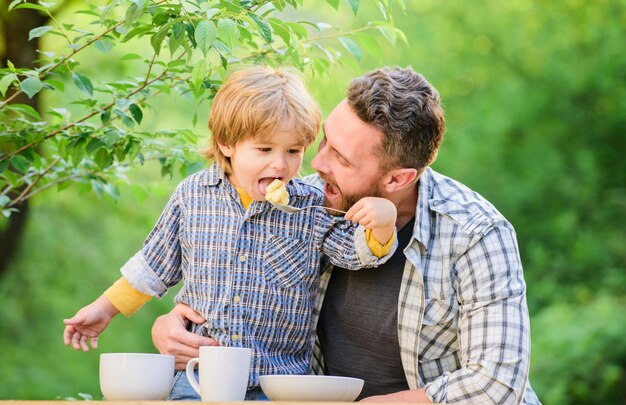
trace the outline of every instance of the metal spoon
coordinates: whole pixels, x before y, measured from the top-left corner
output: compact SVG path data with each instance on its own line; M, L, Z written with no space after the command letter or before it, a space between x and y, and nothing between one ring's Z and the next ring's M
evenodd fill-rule
M288 205L270 202L272 205L281 211L291 214L293 213L297 213L303 210L311 208L322 208L328 210L334 211L339 213L346 214L346 211L341 210L323 206L319 205L312 205L300 208L295 207Z

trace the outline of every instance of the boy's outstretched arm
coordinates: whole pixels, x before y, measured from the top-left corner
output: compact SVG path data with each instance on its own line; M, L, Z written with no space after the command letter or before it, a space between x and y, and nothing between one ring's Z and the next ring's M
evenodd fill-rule
M105 295L102 295L92 303L82 308L72 317L63 321L66 326L64 332L64 342L66 346L72 345L75 350L89 351L88 341L93 349L97 349L99 335L108 325L114 316L120 312Z
M394 234L397 212L395 205L391 201L384 198L374 197L365 197L356 202L345 214L345 218L354 222L357 222L362 225L367 229L371 229L373 237L382 245L386 244Z

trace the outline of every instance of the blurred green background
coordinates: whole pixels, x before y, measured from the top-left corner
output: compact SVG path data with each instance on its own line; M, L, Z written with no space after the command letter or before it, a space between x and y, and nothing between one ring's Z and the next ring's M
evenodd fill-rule
M406 0L407 14L395 12L395 24L405 32L409 43L393 49L379 41L376 54L365 53L359 61L345 57L343 66L332 70L328 76L310 78L310 88L326 114L341 100L350 78L382 65L411 65L439 89L446 109L447 131L435 169L468 185L491 201L515 225L525 269L532 328L531 382L544 404L626 403L626 158L626 55L626 0L564 0L556 2L533 0L486 1ZM158 167L147 166L131 174L136 186L121 189L122 197L118 202L69 189L59 193L50 190L34 199L25 236L18 254L0 281L0 399L49 399L75 397L84 392L101 399L98 383L98 357L100 352L154 352L149 331L156 316L171 309L174 292L149 303L131 319L117 317L100 340L100 350L83 353L66 348L62 342L63 320L98 296L119 275L118 268L138 250L179 179L161 179ZM190 128L206 137L206 110L195 129L191 124L192 100L172 96L144 113L145 128ZM356 18L343 2L338 14L326 4L309 1L303 11L312 20L318 14L344 28L381 17L365 0ZM116 55L95 53L90 63L82 63L91 77L133 74L114 62ZM81 16L68 12L57 17L70 20ZM46 47L54 48L56 39L49 37Z

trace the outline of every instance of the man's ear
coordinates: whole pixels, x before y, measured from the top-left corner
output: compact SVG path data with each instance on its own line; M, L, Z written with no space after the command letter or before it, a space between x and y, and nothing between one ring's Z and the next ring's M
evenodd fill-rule
M223 155L230 158L234 153L235 148L229 145L222 144L218 144L218 146L220 150Z
M414 184L417 178L417 170L412 168L402 168L400 169L395 169L390 171L385 175L383 184L385 188L386 192L390 193L398 191L403 189L412 184Z

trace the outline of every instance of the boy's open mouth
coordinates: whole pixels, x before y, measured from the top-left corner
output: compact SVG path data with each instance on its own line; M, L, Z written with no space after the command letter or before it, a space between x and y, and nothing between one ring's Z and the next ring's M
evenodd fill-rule
M260 193L263 197L266 193L266 189L269 184L276 179L283 181L283 178L279 177L265 177L258 180L258 189Z

